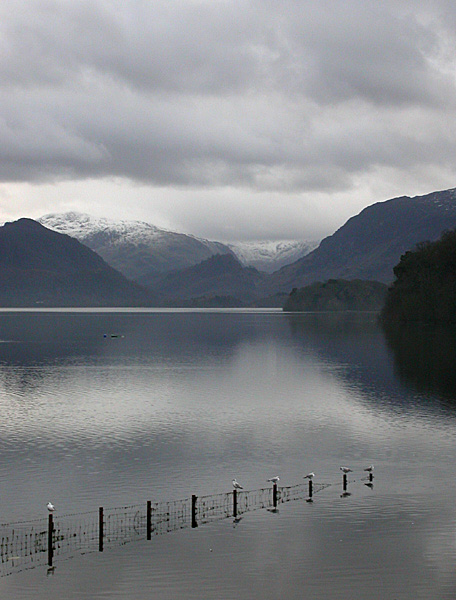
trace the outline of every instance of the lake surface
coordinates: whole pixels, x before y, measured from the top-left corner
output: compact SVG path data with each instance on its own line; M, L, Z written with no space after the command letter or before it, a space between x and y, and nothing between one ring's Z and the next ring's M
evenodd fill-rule
M317 482L333 484L314 496L314 502L297 501L281 505L277 514L264 509L245 514L237 523L232 518L87 555L57 561L51 578L44 566L0 578L0 593L3 598L44 599L282 599L448 599L456 597L456 331L417 327L382 332L373 314L287 314L274 310L175 310L0 311L0 521L6 523L46 516L46 503L51 500L61 515L95 510L100 506L120 506L228 492L234 477L247 489L265 488L269 477L279 474L281 486L303 483L303 476L313 470ZM343 494L340 465L351 467L348 494ZM364 467L375 464L374 487L366 486Z

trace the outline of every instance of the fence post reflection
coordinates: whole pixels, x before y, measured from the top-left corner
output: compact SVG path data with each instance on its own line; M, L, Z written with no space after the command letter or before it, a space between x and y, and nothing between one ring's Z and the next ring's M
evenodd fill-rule
M151 515L152 517L151 500L147 501L146 518L146 536L147 540L151 540L151 520L152 522Z
M101 553L103 550L104 527L104 520L103 507L99 507L99 545L98 543L99 548L98 548Z

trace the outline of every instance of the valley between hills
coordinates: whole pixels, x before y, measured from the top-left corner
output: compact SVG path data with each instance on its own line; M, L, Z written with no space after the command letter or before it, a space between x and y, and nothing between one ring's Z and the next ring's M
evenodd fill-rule
M436 241L446 231L456 228L456 189L450 189L412 198L405 196L373 204L351 218L336 231L320 242L300 240L253 243L226 243L205 240L189 235L160 229L150 224L136 221L117 222L76 213L46 215L37 220L25 218L0 226L0 306L177 306L212 307L261 306L283 307L292 292L332 280L370 282L366 289L380 291L378 297L383 299L385 290L394 280L394 269L405 252L412 250L420 243ZM360 301L360 306L379 309L379 299L370 305Z

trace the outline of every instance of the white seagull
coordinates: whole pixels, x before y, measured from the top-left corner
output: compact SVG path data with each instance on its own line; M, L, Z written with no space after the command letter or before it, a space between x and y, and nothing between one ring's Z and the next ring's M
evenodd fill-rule
M48 502L47 507L48 511L50 512L54 512L55 510L55 506L50 502Z
M348 474L346 473L352 472L352 469L351 469L347 467L340 467L340 469L344 474Z
M266 481L270 482L274 484L277 484L278 483L280 479L279 476L275 476L271 478Z
M237 481L236 479L233 479L232 484L233 484L233 488L237 490L239 489L242 490L243 488Z
M374 465L372 465L368 466L368 467L363 470L370 473L372 473L374 470Z
M314 478L315 474L316 473L312 472L303 477L304 479L306 478L310 480L312 480Z

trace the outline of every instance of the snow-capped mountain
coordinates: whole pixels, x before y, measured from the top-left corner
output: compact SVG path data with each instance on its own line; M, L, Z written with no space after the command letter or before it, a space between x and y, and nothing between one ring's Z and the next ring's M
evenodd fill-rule
M50 229L74 237L99 254L112 266L131 279L140 279L145 275L190 267L217 254L234 254L244 266L252 266L260 270L270 273L305 256L317 246L317 242L282 241L221 243L163 229L142 221L113 220L105 218L96 218L84 213L69 212L48 214L38 219L41 224Z
M148 223L140 221L117 221L104 218L95 218L87 214L75 212L69 212L60 214L48 214L38 219L38 222L49 229L74 237L100 255L106 262L129 278L134 280L146 274L154 272L165 272L194 265L216 254L231 254L231 250L224 244L158 228Z
M288 264L290 264L307 255L318 246L318 242L314 241L293 241L286 240L282 241L255 241L228 243L227 245L237 257L242 264L246 266L252 266L262 271L270 273L275 271Z

